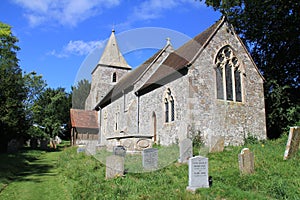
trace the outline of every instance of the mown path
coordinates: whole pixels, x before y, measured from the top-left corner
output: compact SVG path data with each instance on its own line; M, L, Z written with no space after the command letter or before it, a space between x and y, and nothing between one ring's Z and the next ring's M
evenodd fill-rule
M0 194L0 199L6 200L31 200L64 199L71 199L70 194L68 194L67 189L59 180L59 173L57 168L56 163L61 152L59 150L54 152L46 152L37 158L29 162L29 163L16 178L5 187Z

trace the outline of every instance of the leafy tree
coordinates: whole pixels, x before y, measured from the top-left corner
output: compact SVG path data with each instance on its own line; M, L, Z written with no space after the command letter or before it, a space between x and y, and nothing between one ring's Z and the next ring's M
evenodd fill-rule
M23 77L24 79L25 88L27 96L27 97L24 102L25 107L26 111L26 118L30 123L31 125L33 122L33 106L35 102L45 89L47 85L45 80L43 80L42 75L37 75L36 72L32 72L27 74L25 73Z
M85 102L90 92L91 87L91 83L88 80L84 79L78 82L77 86L73 87L72 88L72 108L79 109L84 109L85 107Z
M27 128L27 124L25 118L25 112L24 108L23 103L26 97L22 75L22 71L18 64L17 52L20 48L16 44L19 40L12 34L11 27L8 25L0 22L0 114L0 151L5 151L7 147L8 140L22 136Z
M41 126L45 127L45 131L48 136L53 137L57 135L62 132L62 126L68 124L70 120L69 110L71 107L71 98L69 94L65 92L65 89L61 88L55 89L47 88L38 98L35 102L32 109L33 111L33 118L35 123Z
M255 62L261 71L266 80L265 85L265 90L268 136L271 138L278 137L288 126L292 126L300 123L300 118L299 114L300 108L299 96L300 52L300 2L296 0L205 0L206 4L223 13L235 27L238 33L244 41L248 48Z

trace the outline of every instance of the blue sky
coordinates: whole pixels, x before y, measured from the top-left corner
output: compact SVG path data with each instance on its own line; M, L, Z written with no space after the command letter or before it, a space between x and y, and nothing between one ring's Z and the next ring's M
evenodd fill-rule
M177 48L188 39L193 37L202 32L220 18L221 14L208 7L202 2L191 0L149 0L143 1L123 0L1 0L0 9L0 21L12 26L13 34L19 38L18 46L22 49L18 52L21 67L26 73L34 71L43 76L50 88L65 87L68 92L80 77L89 78L91 70L100 58L102 50L114 27L120 48L129 64L134 68L145 60L165 44L165 38L170 36L173 46ZM139 41L137 46L132 44ZM158 30L158 36L154 33Z

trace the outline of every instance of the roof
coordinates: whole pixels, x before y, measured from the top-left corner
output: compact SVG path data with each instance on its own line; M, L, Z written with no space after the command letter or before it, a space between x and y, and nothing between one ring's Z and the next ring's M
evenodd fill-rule
M151 85L157 83L164 78L165 78L192 64L195 59L199 54L201 49L203 49L206 44L211 37L216 31L220 25L224 20L222 18L203 32L198 35L191 40L186 43L178 49L171 53L168 57L162 64L159 68L148 80L139 90L142 90Z
M131 68L127 63L121 52L120 52L116 37L115 36L115 32L113 29L109 39L108 40L106 46L98 63L96 68L95 69L100 65L122 68L128 69L132 69ZM92 72L93 73L95 70Z
M99 128L98 123L98 115L96 111L88 110L70 109L71 126L74 127L78 128L97 129Z
M169 55L159 67L144 84L141 88L139 88L138 92L145 89L153 84L160 84L161 80L175 73L192 64L201 51L206 45L210 39L215 33L222 23L223 23L225 19L224 17L218 21L210 27L186 43L178 49L171 53ZM117 83L107 95L98 103L96 107L103 107L107 105L114 100L112 98L118 98L123 91L131 86L133 86L140 76L147 68L163 51L163 49L155 54L145 62L133 71L129 73Z
M134 70L131 72L126 74L107 94L100 102L96 107L100 106L101 107L110 103L114 98L118 98L119 95L123 93L123 91L127 91L132 89L135 83L144 72L148 69L151 64L155 62L155 61L163 52L165 48L163 48L155 53L155 54Z

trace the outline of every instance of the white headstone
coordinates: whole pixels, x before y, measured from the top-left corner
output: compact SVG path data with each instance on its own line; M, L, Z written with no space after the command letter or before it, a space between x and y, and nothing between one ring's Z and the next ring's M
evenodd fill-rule
M187 163L189 159L189 158L193 157L193 149L192 140L188 138L187 138L183 140L182 140L179 145L180 149L180 156L178 161L181 163Z
M111 155L113 156L108 156L106 159L106 179L109 179L124 175L124 157L119 156L115 155Z
M208 158L200 156L196 156L189 159L189 180L187 190L192 191L194 192L196 189L201 188L209 188L209 184L208 167Z

